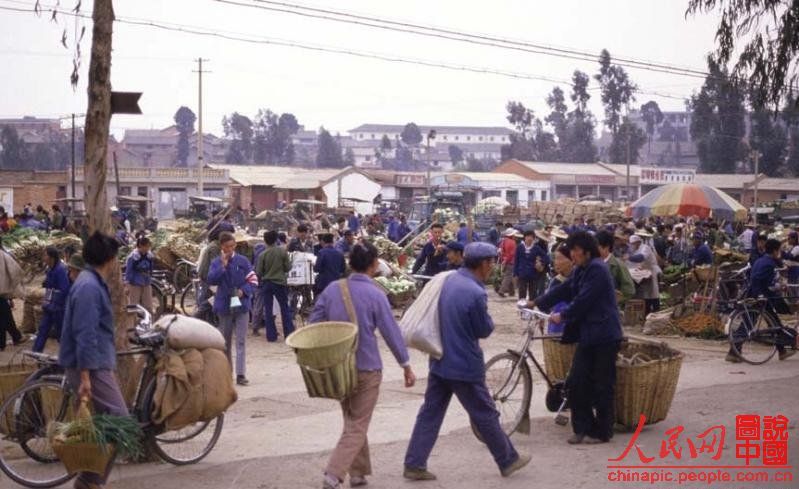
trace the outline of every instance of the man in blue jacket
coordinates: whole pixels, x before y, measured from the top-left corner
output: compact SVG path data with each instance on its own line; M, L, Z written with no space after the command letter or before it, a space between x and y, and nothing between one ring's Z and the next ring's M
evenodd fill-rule
M125 270L125 282L128 286L129 296L129 303L140 305L152 313L152 301L151 278L153 267L154 257L150 249L151 245L150 240L146 237L141 237L137 239L136 248L127 258Z
M535 298L536 294L537 284L541 276L546 273L549 266L549 258L548 253L535 242L535 231L529 230L524 232L524 238L522 242L516 249L514 264L513 275L517 282L519 299L531 300Z
M427 470L427 461L435 443L450 401L454 393L467 412L473 424L485 442L498 466L503 477L509 476L529 463L530 455L519 455L500 425L499 415L485 381L485 363L479 340L489 337L495 327L488 313L485 283L490 278L497 254L496 246L479 242L466 245L464 255L464 266L447 278L438 301L443 356L440 360L430 359L430 372L424 402L418 414L405 458L404 478L415 480L434 480L435 476Z
M219 319L219 325L225 339L227 359L232 362L232 337L235 330L236 342L236 368L237 384L242 386L250 384L246 377L246 337L249 315L252 305L252 298L258 285L258 279L249 261L245 256L235 253L236 244L234 236L227 232L222 232L219 237L221 254L211 262L208 274L208 284L217 286L213 308Z
M746 297L753 298L765 297L768 301L766 307L779 322L778 314L789 314L790 310L784 298L779 291L778 275L777 268L781 268L780 254L781 242L775 239L768 239L764 246L764 254L755 263L751 271L749 288ZM777 334L776 343L780 360L784 360L796 354L796 334L794 329L792 333L783 329ZM743 342L732 345L725 359L727 362L738 363L742 361L737 353L743 348ZM742 321L738 327L743 335L748 334L747 322ZM791 347L790 351L785 347Z
M46 290L45 295L45 300L42 306L43 313L33 348L33 352L42 352L49 336L53 334L56 338L60 338L66 301L70 288L67 266L61 261L59 251L53 245L46 248L44 261L48 268L43 286Z
M321 236L322 247L319 252L314 267L314 271L318 274L314 286L314 294L318 297L329 284L343 277L346 268L344 255L337 249L333 245L333 233L328 233Z
M695 231L692 237L693 247L691 258L692 267L703 266L713 265L713 256L711 251L707 244L704 243L704 236L701 231Z
M570 236L566 244L576 268L565 282L527 305L547 311L560 302L569 303L563 311L550 314L550 320L554 323L565 323L562 341L566 343L578 343L567 382L571 412L571 421L574 434L567 442L571 444L608 442L613 435L614 415L614 393L616 378L616 359L622 335L613 279L608 266L600 256L596 238L584 231L579 231Z
M433 276L447 269L446 246L442 240L443 232L443 225L439 223L435 223L430 227L431 238L424 246L416 259L412 268L412 273L417 274L423 267L422 274L428 276Z
M351 231L354 235L358 235L360 228L360 221L358 217L354 211L350 211L349 216L347 220L347 229Z
M400 222L396 234L397 238L394 242L399 242L406 236L411 233L411 227L407 224L407 220L406 216L402 215L400 217Z

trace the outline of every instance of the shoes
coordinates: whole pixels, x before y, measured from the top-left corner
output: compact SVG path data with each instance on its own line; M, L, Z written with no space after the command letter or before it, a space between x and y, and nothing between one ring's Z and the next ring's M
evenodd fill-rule
M742 363L742 359L737 355L735 353L729 352L728 352L725 358L726 363L727 362L734 363Z
M244 376L237 376L236 383L241 386L245 386L249 385L249 380Z
M567 443L572 445L581 444L583 441L585 437L584 435L575 434L573 435L567 439Z
M599 438L595 438L590 436L586 436L583 440L582 443L587 445L598 444L606 443L610 440L604 440Z
M253 330L253 331L252 335L256 337L257 337L261 336L259 331L257 330Z
M796 354L797 350L792 349L790 350L786 349L779 352L779 360L785 360L790 357Z
M403 476L406 479L416 481L430 481L438 479L434 474L425 469L414 468L406 466L404 469Z
M518 459L513 463L509 466L501 470L502 477L508 477L519 470L528 465L531 460L531 455L520 455Z
M498 292L499 297L504 298L506 297L506 294L503 292Z
M335 477L325 474L322 485L322 489L341 489L342 487L341 482Z
M24 344L28 342L31 338L27 335L23 335L20 339L21 340L16 341L13 343L15 346L19 346Z
M350 476L350 486L351 488L367 486L369 484L368 483L365 477L361 476Z

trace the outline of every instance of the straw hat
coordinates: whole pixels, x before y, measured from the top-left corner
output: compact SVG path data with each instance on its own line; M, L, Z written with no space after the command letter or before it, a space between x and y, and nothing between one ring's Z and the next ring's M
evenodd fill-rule
M568 234L563 231L563 230L559 228L555 228L550 233L553 238L560 240L564 240L568 239Z
M551 234L546 232L542 230L535 230L535 235L537 238L546 242L551 242L552 238Z

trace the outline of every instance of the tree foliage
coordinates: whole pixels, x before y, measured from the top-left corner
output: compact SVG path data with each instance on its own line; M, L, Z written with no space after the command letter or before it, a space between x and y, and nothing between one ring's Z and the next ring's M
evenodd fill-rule
M4 169L9 169L18 168L23 164L29 160L29 155L25 143L19 136L15 128L11 126L4 126L0 132L0 146L3 150L0 154L0 167Z
M189 138L194 132L194 124L196 120L196 116L191 109L185 106L181 106L176 112L174 116L174 121L178 132L177 153L176 163L180 166L187 166L190 149L189 144Z
M786 104L781 114L784 123L786 127L787 137L787 143L786 166L787 173L795 177L799 177L799 106L793 98L786 100Z
M656 101L649 101L641 106L640 109L641 116L646 126L647 141L649 146L649 152L651 152L651 143L655 132L655 128L662 123L664 116Z
M230 142L226 156L226 162L230 164L247 164L251 161L253 146L252 142L254 133L253 126L251 119L234 111L230 116L224 116L222 122L224 134Z
M459 146L453 145L449 145L448 150L448 154L452 163L456 166L460 164L464 161L464 155L463 151Z
M610 53L604 48L599 57L600 70L594 78L599 82L601 90L601 100L604 107L605 115L604 123L611 133L615 136L618 132L622 117L622 112L629 104L635 100L634 94L637 89L636 85L632 83L623 67L612 64Z
M295 153L292 140L292 136L298 132L300 127L295 116L289 113L285 113L280 116L268 109L260 109L256 115L254 125L253 160L254 164L268 164L273 165L290 164L294 162Z
M342 155L342 149L339 141L335 138L323 127L321 127L318 136L318 150L316 158L316 166L326 168L341 168L345 167Z
M580 163L596 162L597 150L594 140L596 123L594 116L587 107L590 96L588 90L589 76L578 70L574 72L571 99L574 104L574 108L567 116L567 128L564 140L559 141L561 153L561 161Z
M788 136L784 127L780 124L775 123L776 116L774 112L761 107L750 114L751 127L749 141L750 148L760 153L759 167L758 171L772 177L780 177L787 150Z
M799 78L799 0L689 0L686 14L713 13L720 18L715 37L717 45L713 54L714 62L724 67L737 56L732 69L732 77L746 79L754 90L753 97L754 105L779 109L781 103L796 91L796 85Z
M421 143L423 139L420 128L414 123L410 122L405 125L400 135L401 139L404 144L409 146L413 146L417 145Z
M627 117L625 117L618 129L618 131L611 144L608 151L609 159L611 163L624 164L628 163L633 164L638 164L640 150L647 141L647 136L645 131Z
M690 103L692 114L690 134L697 147L701 171L708 173L734 173L737 162L741 160L743 155L742 139L745 134L745 95L737 83L732 80L726 68L716 62L713 58L708 57L708 75L700 92L692 97Z

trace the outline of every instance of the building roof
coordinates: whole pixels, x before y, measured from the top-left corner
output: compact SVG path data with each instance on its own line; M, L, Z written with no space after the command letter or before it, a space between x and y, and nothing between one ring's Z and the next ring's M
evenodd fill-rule
M616 176L615 172L597 163L571 163L549 162L532 162L513 160L536 172L543 175L560 175L564 174L569 175Z
M444 141L439 141L436 146L438 148L443 148L446 153L448 150L449 146L457 146L465 153L500 153L503 145L502 143L468 143L455 142L455 143Z
M340 169L310 169L294 167L261 165L239 165L213 164L208 166L213 169L228 170L231 180L243 186L263 186L284 189L317 189L332 179L346 172L355 171L352 167Z
M617 174L617 175L626 176L627 174L627 165L623 164L619 164L601 163L600 161L599 165ZM637 164L629 165L631 177L641 177L641 166Z
M745 185L748 187L750 185L754 182L754 175L750 174L696 174L694 182L698 184L716 187L723 189L739 189L743 190Z
M508 182L530 182L530 180L517 174L507 173L485 172L449 172L445 173L436 173L436 176L452 174L460 175L475 181Z
M419 128L423 135L429 132L430 129L434 129L440 134L488 135L509 135L514 131L506 127L490 126L458 126L436 125L420 125ZM370 132L382 134L391 133L400 133L404 128L405 124L373 124L367 123L359 126L348 131L349 133Z

